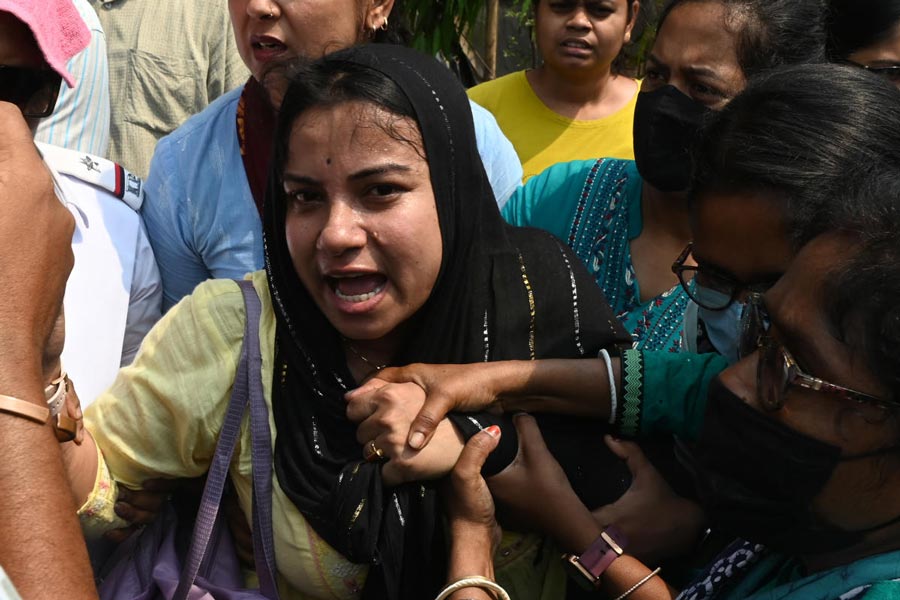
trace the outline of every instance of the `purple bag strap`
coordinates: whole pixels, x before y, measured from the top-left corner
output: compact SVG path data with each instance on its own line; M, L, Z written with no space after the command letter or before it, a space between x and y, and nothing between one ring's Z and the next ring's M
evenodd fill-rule
M250 404L250 416L253 486L253 539L255 560L261 594L273 600L278 599L275 577L275 570L271 499L272 485L271 473L272 469L271 440L267 411L262 390L259 327L261 303L251 281L238 280L238 284L242 292L245 304L246 324L240 360L235 377L232 394L215 452L207 475L207 479L197 516L190 547L173 600L186 600L202 564L210 549L209 544L216 523L232 457L240 434L240 427L246 407Z

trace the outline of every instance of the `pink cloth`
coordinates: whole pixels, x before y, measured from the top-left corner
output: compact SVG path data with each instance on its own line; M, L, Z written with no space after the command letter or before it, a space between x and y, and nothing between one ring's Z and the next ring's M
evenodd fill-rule
M31 30L48 64L59 73L70 87L74 87L75 79L66 68L67 62L87 46L91 38L90 32L71 0L0 0L0 11L9 12L27 25Z

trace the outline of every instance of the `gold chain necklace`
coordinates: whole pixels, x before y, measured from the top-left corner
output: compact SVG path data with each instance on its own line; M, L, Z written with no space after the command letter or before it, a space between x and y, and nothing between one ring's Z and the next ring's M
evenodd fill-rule
M355 347L348 338L343 338L349 350L366 364L371 367L376 371L380 371L384 369L388 366L387 363L383 364L378 364L370 360L359 351Z

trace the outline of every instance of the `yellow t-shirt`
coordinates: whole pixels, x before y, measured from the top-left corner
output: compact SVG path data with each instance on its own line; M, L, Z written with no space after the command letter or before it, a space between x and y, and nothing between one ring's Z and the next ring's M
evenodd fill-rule
M471 88L468 92L470 98L493 114L503 132L516 149L524 170L523 182L556 163L597 158L634 159L632 128L637 94L622 108L613 114L597 120L575 120L562 116L548 108L538 97L527 80L525 71L519 71Z

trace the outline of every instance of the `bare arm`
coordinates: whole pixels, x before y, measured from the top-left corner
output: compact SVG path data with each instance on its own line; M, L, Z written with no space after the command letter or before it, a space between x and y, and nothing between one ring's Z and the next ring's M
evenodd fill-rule
M0 185L0 282L4 290L0 313L0 393L40 405L44 404L43 357L44 346L60 310L65 283L72 265L71 240L74 224L71 216L54 195L49 175L33 145L30 131L16 106L0 102ZM65 477L58 443L51 427L41 425L12 414L0 413L0 489L5 491L0 510L0 563L23 598L34 599L67 597L78 599L96 598L87 553L75 514L76 506Z
M487 480L495 500L502 509L501 514L514 523L527 523L530 529L539 531L553 538L561 549L569 553L582 554L599 536L605 526L599 524L571 487L562 469L547 449L534 418L527 415L517 415L515 419L520 445L519 454L513 464L499 474ZM616 598L651 573L651 569L632 556L624 555L615 560L602 576L600 589L607 598ZM656 575L630 595L629 600L670 600L678 594Z
M409 382L418 384L426 393L425 404L411 425L408 439L410 447L418 449L426 445L438 425L451 410L475 411L498 405L506 411L548 412L607 419L610 413L610 394L607 367L602 359L547 359L535 361L503 361L462 365L436 365L414 364L405 367L385 369L378 376L347 395L347 399L358 415L373 414L377 408L375 393L386 382ZM618 380L619 359L612 359L614 372Z

